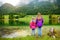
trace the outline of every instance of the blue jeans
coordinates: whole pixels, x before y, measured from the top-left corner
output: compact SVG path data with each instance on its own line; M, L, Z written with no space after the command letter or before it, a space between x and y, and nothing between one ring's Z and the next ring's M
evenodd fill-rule
M32 29L32 35L35 35L35 29Z
M38 27L38 36L42 36L42 28L40 27Z

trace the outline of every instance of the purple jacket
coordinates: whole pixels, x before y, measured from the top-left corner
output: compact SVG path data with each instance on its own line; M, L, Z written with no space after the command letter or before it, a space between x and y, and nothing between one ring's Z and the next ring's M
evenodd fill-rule
M36 24L38 27L42 27L43 25L43 18L39 19L36 19Z

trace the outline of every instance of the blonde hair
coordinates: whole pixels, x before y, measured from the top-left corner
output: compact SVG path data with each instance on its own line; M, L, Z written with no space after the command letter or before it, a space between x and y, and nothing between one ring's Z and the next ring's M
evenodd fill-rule
M40 11L39 13L38 11L37 18L42 17Z
M32 19L35 18L33 15Z
M32 20L35 20L35 17L33 15L31 21L32 23Z
M41 15L40 11L39 13L38 11L38 15Z

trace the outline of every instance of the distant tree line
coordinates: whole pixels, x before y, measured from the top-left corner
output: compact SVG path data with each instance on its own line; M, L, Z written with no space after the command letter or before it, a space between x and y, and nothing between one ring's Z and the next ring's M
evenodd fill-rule
M14 15L14 14L26 16L24 15L36 15L38 11L39 12L40 12L45 15L50 14L60 14L60 0L57 0L53 2L47 1L43 1L39 2L35 0L35 1L30 2L29 4L18 7L19 6L14 7L13 5L7 3L3 4L0 8L0 14L4 15L5 14Z

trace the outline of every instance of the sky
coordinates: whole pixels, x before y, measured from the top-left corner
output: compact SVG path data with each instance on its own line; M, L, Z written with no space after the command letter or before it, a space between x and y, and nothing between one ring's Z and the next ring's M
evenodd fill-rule
M19 3L23 3L28 4L30 0L0 0L0 2L5 3L9 3L15 6L19 4Z
M13 5L14 6L18 5L19 3L23 3L27 4L32 0L0 0L0 2L5 3L9 3ZM46 0L42 0L44 1L46 1ZM39 0L41 1L43 1L41 0Z

